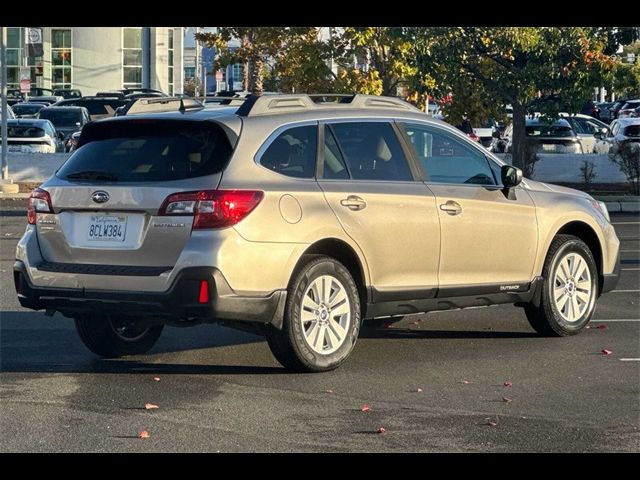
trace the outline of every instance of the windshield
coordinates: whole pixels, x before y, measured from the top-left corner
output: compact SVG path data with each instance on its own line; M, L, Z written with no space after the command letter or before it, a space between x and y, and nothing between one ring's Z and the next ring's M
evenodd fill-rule
M552 125L547 125L542 124L536 125L526 126L526 135L529 137L572 137L575 135L571 127L566 126Z
M8 126L8 138L37 138L45 136L45 132L42 128L31 126L21 126Z
M160 121L142 122L128 121L100 125L88 124L81 135L78 149L56 174L60 178L68 180L105 180L115 182L143 182L166 181L197 177L218 173L225 167L232 153L232 148L225 134L218 125L187 122Z
M110 115L119 107L128 103L127 101L114 99L101 100L97 99L95 100L72 100L59 103L60 106L81 106L87 108L90 115Z
M44 108L44 106L36 105L15 105L13 108L14 113L20 115L33 115L40 111L40 110Z
M630 137L640 137L640 125L632 125L627 127L626 127L624 131L624 135Z
M76 123L81 123L82 117L81 112L77 110L56 110L44 109L40 111L39 119L48 119L57 127L72 127L76 126Z

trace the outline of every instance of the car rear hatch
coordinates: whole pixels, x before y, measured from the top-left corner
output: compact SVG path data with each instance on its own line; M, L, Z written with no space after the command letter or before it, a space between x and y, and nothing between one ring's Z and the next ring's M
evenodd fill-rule
M36 230L42 256L45 262L64 269L66 264L84 264L87 268L85 273L98 273L115 266L128 267L113 270L130 274L158 274L173 267L191 235L193 216L166 213L163 207L169 195L185 192L217 189L222 173L232 154L234 141L228 129L213 121L138 119L133 120L123 118L86 125L80 137L78 149L42 188L50 197L37 210ZM46 202L50 202L51 213L42 212L47 210Z

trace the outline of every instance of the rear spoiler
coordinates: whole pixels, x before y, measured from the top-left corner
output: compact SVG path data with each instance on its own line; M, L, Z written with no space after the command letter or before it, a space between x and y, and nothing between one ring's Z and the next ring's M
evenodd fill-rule
M203 104L194 99L173 97L153 97L149 98L140 98L120 108L116 114L119 116L149 113L172 112L178 111L183 112L189 110L203 109Z

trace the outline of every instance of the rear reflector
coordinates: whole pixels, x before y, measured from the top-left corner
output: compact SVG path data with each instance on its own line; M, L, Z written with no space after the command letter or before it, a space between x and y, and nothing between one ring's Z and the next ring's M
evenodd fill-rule
M209 302L209 294L208 283L205 279L200 282L200 287L199 291L198 302L202 304L205 304Z

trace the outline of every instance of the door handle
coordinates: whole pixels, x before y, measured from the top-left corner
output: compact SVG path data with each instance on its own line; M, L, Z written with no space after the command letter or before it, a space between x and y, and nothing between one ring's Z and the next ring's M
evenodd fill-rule
M354 195L349 195L346 199L342 199L340 202L341 205L355 211L364 209L367 205L364 199L358 196Z
M440 205L440 209L446 212L447 214L452 215L457 215L461 213L462 212L462 208L457 202L449 200L445 203Z

